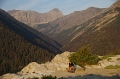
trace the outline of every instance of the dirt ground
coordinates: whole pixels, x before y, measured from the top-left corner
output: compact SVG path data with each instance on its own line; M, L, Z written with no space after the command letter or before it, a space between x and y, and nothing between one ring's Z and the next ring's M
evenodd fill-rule
M55 77L60 78L65 79L63 78L70 79L120 79L120 69L110 69L96 68L92 68L90 69L86 69L85 71L81 69L80 70L76 70L76 72L74 73L70 73L66 71L58 71L54 73L50 74L53 76L57 76Z

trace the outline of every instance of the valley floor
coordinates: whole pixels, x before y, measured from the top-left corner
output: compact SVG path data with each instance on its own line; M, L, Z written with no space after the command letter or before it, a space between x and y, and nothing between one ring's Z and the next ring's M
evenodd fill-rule
M57 78L61 78L62 77L68 79L120 79L120 69L110 69L96 68L92 68L90 69L86 69L85 71L83 70L78 70L74 73L70 73L66 71L58 71L56 72L51 74L52 76L56 76Z

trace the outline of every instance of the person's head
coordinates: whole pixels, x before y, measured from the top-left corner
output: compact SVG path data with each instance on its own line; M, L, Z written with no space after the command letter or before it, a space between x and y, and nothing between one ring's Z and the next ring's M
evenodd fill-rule
M68 63L73 63L71 61Z

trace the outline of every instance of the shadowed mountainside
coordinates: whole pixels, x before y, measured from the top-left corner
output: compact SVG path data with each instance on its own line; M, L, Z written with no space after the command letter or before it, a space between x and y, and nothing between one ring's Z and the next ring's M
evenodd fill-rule
M17 72L17 71L22 69L23 67L29 63L34 61L39 63L46 62L52 59L56 54L61 53L61 51L59 50L61 46L60 44L53 40L43 34L28 26L16 20L7 13L1 9L0 10L0 75L5 73L12 72Z

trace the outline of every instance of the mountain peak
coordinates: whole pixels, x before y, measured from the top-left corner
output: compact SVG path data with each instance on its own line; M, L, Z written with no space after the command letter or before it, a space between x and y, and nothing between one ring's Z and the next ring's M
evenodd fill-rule
M96 9L97 7L92 6L86 9L94 9L92 8Z
M48 12L44 13L40 13L30 10L26 11L22 10L14 10L8 11L8 13L21 22L22 22L32 27L35 27L37 23L38 24L42 24L53 21L54 20L63 16L62 12L58 9L56 8Z
M50 11L48 12L53 12L62 14L63 16L63 13L57 8L55 8Z
M54 8L53 10L57 11L61 11L57 8Z
M92 6L86 9L87 10L93 10L98 9L96 10L101 9L102 9L104 8L99 8Z

